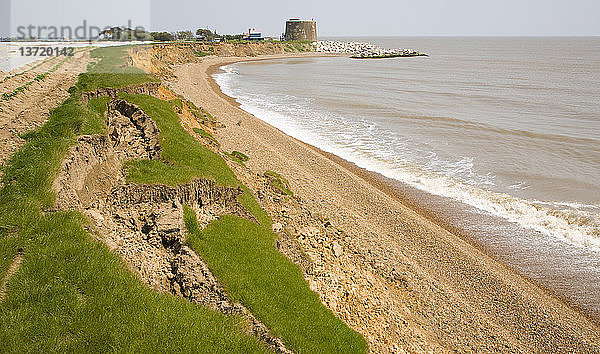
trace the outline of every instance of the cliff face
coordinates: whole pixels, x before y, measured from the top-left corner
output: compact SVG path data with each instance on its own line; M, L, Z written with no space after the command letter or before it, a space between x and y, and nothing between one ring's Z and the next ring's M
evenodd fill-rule
M271 334L269 329L244 306L231 300L204 261L186 242L186 227L184 221L184 205L192 208L196 214L199 225L203 227L223 215L234 215L256 222L255 218L237 199L244 192L240 187L220 186L213 180L196 178L188 183L175 186L127 183L123 165L124 161L135 159L159 160L162 149L159 138L160 130L155 121L137 106L125 100L116 98L116 91L108 88L85 94L87 98L103 96L112 97L108 103L105 118L107 129L106 134L86 135L79 137L77 144L70 149L53 184L57 197L55 206L57 210L78 210L93 220L96 237L118 254L143 282L156 291L177 295L220 312L242 316L250 324L249 330L275 351L282 353L289 352L281 340ZM133 85L122 90L137 93L158 92L158 85Z
M224 57L252 57L262 55L273 55L298 52L311 52L315 50L313 43L260 42L245 42L239 43L212 43L208 44L200 43L162 44L132 47L129 51L130 56L129 65L141 68L148 72L163 77L172 76L172 66L193 62L200 62L202 57L208 55L214 55Z
M143 94L147 95L156 96L158 93L159 88L161 84L160 82L148 82L140 84L127 86L128 87L116 88L100 88L95 91L85 92L82 96L82 103L87 104L91 98L104 97L117 98L119 92L123 92L127 94Z
M160 147L158 139L159 130L154 121L139 108L123 100L116 99L109 101L106 118L107 134L87 135L81 136L78 140L78 144L71 149L53 185L58 197L55 204L58 209L83 209L98 205L98 202L107 196L111 189L124 182L124 174L121 167L121 161L129 159L156 159L160 154Z

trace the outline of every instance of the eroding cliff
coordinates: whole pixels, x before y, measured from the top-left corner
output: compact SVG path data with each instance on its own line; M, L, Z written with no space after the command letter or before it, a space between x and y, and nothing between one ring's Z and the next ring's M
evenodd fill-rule
M90 99L101 97L109 97L113 99L118 98L118 93L121 92L128 94L142 94L154 96L158 95L159 88L162 84L159 82L147 82L142 84L131 85L125 87L119 88L100 88L94 91L83 93L81 98L84 104L88 103Z
M312 42L260 42L256 43L252 42L244 42L242 43L199 43L157 44L145 46L138 46L132 47L129 51L130 56L129 61L129 65L141 68L145 71L163 78L172 76L172 70L174 66L186 63L200 62L204 56L211 55L226 57L254 57L264 55L279 55L287 53L312 52L316 49Z
M241 304L232 302L207 265L193 249L186 245L186 231L184 221L184 206L191 207L197 214L200 228L226 214L235 215L256 222L255 218L237 199L244 192L240 187L219 186L213 180L197 179L176 186L136 184L127 182L123 166L124 161L135 159L159 160L161 152L159 127L143 110L125 100L116 98L118 92L110 90L89 94L88 97L110 96L105 117L107 134L87 135L79 137L77 144L70 149L53 184L57 197L55 206L56 210L78 210L93 220L94 235L112 250L118 254L143 282L156 291L174 294L223 313L240 315L249 322L249 330L275 351L283 353L289 352L280 339L271 335L267 327ZM130 92L139 92L140 87L133 87Z

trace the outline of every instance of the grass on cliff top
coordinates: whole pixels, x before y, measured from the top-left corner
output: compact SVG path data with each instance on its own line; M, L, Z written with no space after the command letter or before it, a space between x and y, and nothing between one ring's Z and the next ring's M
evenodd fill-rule
M320 302L318 295L311 291L304 279L300 268L291 262L277 250L275 243L277 236L271 231L271 219L258 204L247 188L240 183L222 158L198 142L184 130L170 103L150 96L121 94L123 98L143 109L157 124L160 129L160 141L163 149L161 157L165 162L142 160L128 162L128 178L131 182L173 184L189 182L194 177L214 178L221 185L241 186L245 192L239 200L256 217L260 224L234 216L222 216L203 230L199 228L195 214L190 208L186 208L185 219L189 233L188 242L204 259L233 299L242 303L270 329L272 333L282 339L288 348L297 352L365 352L368 348L363 338L340 320Z
M116 88L123 87L134 84L139 84L147 82L158 82L160 80L152 75L146 73L142 70L138 68L127 66L125 59L127 55L125 46L120 46L116 47L107 47L95 49L91 53L91 57L98 61L90 66L86 73L80 75L77 85L78 90L83 92L88 91L93 91L99 88Z
M287 41L289 42L284 42L285 44L284 51L287 52L309 52L315 49L311 42L291 41Z
M105 114L107 109L107 105L110 99L109 97L96 97L89 100L87 109L88 108L90 117L85 120L81 128L80 135L86 135L101 134L106 133Z
M104 108L101 101L91 102L89 107L82 106L79 99L80 91L73 88L70 98L51 112L48 122L38 130L26 134L26 143L9 161L5 169L0 190L0 279L4 276L15 255L22 249L24 259L22 265L7 284L7 295L0 303L0 352L152 352L158 350L168 352L217 352L228 353L265 352L264 347L253 337L246 334L246 324L238 316L228 316L187 302L175 296L155 292L142 283L126 266L118 255L96 240L84 227L86 223L82 215L76 212L42 213L43 209L52 207L55 199L50 186L68 149L75 144L77 135L102 129L100 114ZM98 87L101 83L88 81Z

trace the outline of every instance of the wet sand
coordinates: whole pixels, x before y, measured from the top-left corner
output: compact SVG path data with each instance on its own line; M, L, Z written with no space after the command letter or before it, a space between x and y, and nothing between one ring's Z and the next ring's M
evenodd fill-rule
M296 195L312 210L328 218L332 223L346 232L346 241L361 250L326 268L331 274L345 276L350 268L354 273L341 281L314 287L324 300L335 286L343 294L359 294L365 306L346 305L344 298L338 298L339 305L333 311L366 337L374 351L473 350L600 351L600 330L594 322L559 299L490 256L465 234L428 210L422 208L398 188L381 177L291 137L242 110L233 99L223 94L210 75L223 65L239 61L272 59L277 56L255 58L229 58L207 57L201 63L185 64L177 68L170 88L206 109L226 126L214 133L226 151L239 150L251 158L246 164L256 174L272 169L288 178Z

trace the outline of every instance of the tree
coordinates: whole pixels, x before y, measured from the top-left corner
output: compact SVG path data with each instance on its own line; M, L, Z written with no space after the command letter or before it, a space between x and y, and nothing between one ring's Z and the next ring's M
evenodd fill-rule
M191 31L178 31L180 32L176 32L176 36L177 40L193 40L194 38L194 36Z
M139 29L134 30L129 28L112 27L112 28L104 30L99 34L107 40L112 41L129 41L140 40L138 41L152 40L152 36L147 32L143 30Z
M235 35L231 35L227 34L222 36L222 40L229 41L242 40L243 36L242 34Z
M199 40L208 41L210 41L214 40L217 35L216 32L214 34L211 30L207 29L199 29L196 31L196 35Z
M165 32L151 32L151 37L152 35L153 40L158 41L173 41L176 39L175 38L171 33Z
M134 38L139 41L152 41L153 39L153 38L149 32L139 30L135 30L134 33Z

